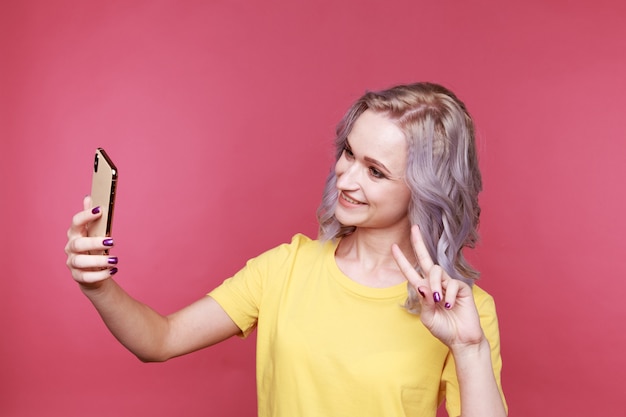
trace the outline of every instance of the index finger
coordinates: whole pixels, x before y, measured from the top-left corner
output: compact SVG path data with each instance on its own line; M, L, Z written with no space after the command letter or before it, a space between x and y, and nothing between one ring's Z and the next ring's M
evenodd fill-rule
M411 239L414 250L417 258L418 264L424 272L428 273L434 264L430 255L427 248L422 236L421 231L418 225L413 225L411 229Z
M83 202L83 209L86 210L91 208L92 202L91 196L88 195L84 197Z
M421 285L423 285L424 278L419 275L419 274L413 266L404 255L398 245L394 243L392 246L392 254L400 270L408 281L417 289Z

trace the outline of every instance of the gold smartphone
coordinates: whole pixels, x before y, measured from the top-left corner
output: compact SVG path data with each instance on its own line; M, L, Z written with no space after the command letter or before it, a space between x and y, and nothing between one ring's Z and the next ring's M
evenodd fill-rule
M101 217L89 225L88 230L88 236L96 236L109 237L111 234L113 214L118 177L118 170L103 148L98 148L95 153L93 168L91 193L92 207L99 207L102 213ZM103 251L104 255L109 251Z

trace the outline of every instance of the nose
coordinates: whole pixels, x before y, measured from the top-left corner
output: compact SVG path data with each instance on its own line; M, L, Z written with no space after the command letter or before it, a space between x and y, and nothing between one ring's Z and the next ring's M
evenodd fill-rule
M347 190L354 190L359 188L359 184L358 177L359 176L357 164L346 160L342 156L337 162L335 168L336 177L337 177L336 185L338 189Z

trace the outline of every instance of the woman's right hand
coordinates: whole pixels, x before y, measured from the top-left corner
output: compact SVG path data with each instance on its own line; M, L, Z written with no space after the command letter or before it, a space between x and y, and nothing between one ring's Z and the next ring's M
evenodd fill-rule
M91 254L90 252L100 252L104 250L109 249L113 246L113 239L106 237L87 237L87 231L88 225L102 215L100 211L99 207L91 208L91 199L88 195L83 201L83 211L78 213L73 217L71 225L67 233L68 240L65 249L67 256L66 264L72 274L73 279L84 287L98 287L107 279L117 272L117 257L106 255L99 255Z
M67 234L68 240L65 249L67 256L67 265L75 281L79 283L82 291L93 304L111 332L122 344L143 361L164 361L217 343L242 332L215 299L205 296L188 306L166 317L130 296L110 277L117 272L117 258L106 255L94 255L113 246L113 239L106 237L89 237L87 231L90 224L102 216L97 208L91 209L92 200L87 196L83 202L83 210L74 216Z

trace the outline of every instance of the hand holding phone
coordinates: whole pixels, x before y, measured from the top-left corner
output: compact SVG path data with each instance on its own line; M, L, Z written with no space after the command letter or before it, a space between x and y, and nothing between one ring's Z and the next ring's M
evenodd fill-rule
M92 178L91 196L93 207L99 207L103 215L88 226L88 236L108 237L111 235L113 214L115 202L115 198L118 176L118 170L103 148L98 148L95 153Z

